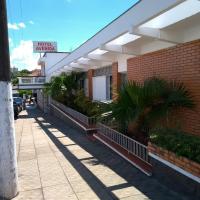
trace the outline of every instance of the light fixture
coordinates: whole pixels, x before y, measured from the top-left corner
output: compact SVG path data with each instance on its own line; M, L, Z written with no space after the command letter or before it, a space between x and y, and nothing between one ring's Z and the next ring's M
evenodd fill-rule
M187 0L173 8L154 18L141 25L140 27L156 28L161 29L173 24L198 13L200 12L200 1L198 0Z

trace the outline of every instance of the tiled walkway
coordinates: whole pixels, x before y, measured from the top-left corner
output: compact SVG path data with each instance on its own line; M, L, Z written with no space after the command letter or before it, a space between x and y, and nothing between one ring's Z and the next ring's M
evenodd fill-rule
M146 176L120 157L99 142L91 140L81 133L71 128L56 118L51 116L43 115L39 110L29 110L22 112L18 120L16 120L17 149L19 172L19 194L14 200L76 200L94 200L98 199L107 200L113 199L134 200L150 199L157 200L173 200L183 199L180 194L176 194L165 187L151 177Z

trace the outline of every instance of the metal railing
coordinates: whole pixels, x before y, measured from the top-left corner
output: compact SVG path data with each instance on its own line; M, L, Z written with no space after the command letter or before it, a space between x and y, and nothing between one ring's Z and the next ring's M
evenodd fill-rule
M45 77L35 77L35 83L40 83L38 84L42 83L45 83Z
M18 82L24 84L29 84L33 83L33 78L20 78L21 81Z
M60 103L52 99L51 98L51 103L56 106L64 112L68 114L74 118L85 124L89 126L93 126L96 125L97 119L94 117L88 117L85 115L75 110Z
M133 139L128 137L113 129L101 123L98 123L97 126L98 130L98 134L102 135L109 139L111 141L119 145L130 153L134 154L133 155L146 162L149 163L148 155L148 151L146 146L138 142Z

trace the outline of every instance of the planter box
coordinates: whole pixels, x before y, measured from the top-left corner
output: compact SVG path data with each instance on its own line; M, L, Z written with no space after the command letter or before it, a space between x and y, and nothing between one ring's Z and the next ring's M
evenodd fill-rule
M82 130L87 133L95 133L96 131L96 118L94 117L88 117L77 111L64 105L63 104L51 99L50 103L50 107L51 113L55 115L61 119L65 121L74 127L74 128L79 127L80 130Z
M152 173L152 167L150 163L149 162L147 146L144 145L115 130L108 126L98 122L97 127L97 133L93 136L97 139L103 143L111 149L117 153L136 167L147 175L150 176Z
M184 157L180 156L178 156L174 153L170 151L169 151L157 146L156 145L149 142L148 145L148 151L153 154L158 156L167 161L190 173L199 178L200 178L200 164L190 160Z
M89 117L71 108L66 106L63 104L51 99L51 103L60 109L67 114L68 114L82 123L88 126L93 127L96 125L96 121L97 121L95 117Z

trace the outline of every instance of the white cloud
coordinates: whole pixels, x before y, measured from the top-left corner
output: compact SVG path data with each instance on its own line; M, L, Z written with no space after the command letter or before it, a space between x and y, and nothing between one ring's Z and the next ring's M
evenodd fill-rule
M19 30L19 28L17 24L16 23L10 24L12 23L8 23L8 28L11 29L15 30Z
M26 27L25 23L21 22L19 23L15 23L11 24L13 23L8 23L8 27L9 29L18 30L22 28L25 28Z
M20 22L18 25L18 27L23 28L27 27L26 26L23 22Z
M29 24L33 24L32 25L35 23L31 20L30 19Z
M19 46L18 46L11 51L11 57L10 55L11 64L12 68L14 66L20 68L18 69L23 69L25 68L29 70L30 70L40 67L37 64L37 62L39 58L39 54L34 54L33 51L32 41L30 40L26 40L28 41L21 40Z

